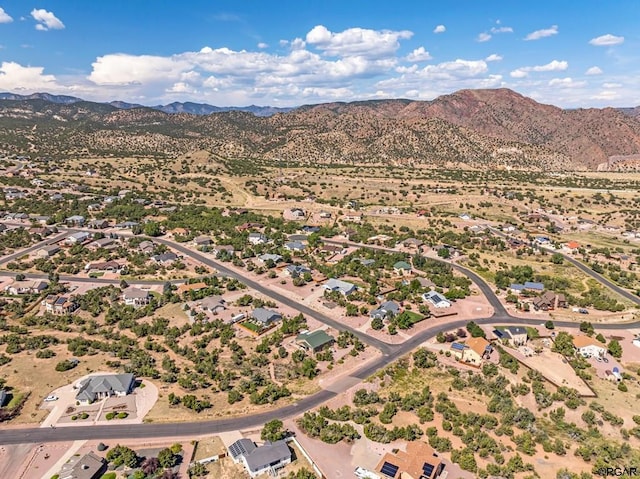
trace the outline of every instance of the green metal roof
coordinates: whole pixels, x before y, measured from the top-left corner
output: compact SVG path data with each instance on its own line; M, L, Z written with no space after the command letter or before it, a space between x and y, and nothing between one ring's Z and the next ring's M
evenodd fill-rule
M307 343L310 348L315 349L321 347L334 341L335 340L332 336L328 334L323 330L317 330L312 332L299 334L296 339L297 342L303 341Z

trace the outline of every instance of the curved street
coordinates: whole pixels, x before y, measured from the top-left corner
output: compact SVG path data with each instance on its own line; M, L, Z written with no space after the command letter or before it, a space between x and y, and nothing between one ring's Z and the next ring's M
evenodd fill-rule
M439 333L466 326L467 320L453 321L428 328L398 346L371 337L269 289L257 282L239 274L220 263L181 244L155 237L157 242L171 247L217 270L221 273L239 280L256 290L336 329L353 331L363 342L380 350L383 355L359 368L348 376L353 381L337 381L331 390L322 390L298 401L280 408L247 416L212 420L162 424L146 423L135 425L119 425L48 428L18 427L0 430L0 444L14 444L97 439L109 439L187 436L196 436L259 427L268 421L277 418L282 419L297 416L327 401L378 371L397 359L407 354ZM509 314L489 284L477 274L460 265L446 261L476 284L487 298L495 311L492 316L473 320L478 324L523 325L540 326L540 319L517 318ZM624 329L640 327L640 321L606 324L607 329ZM571 321L553 321L557 327L576 327L576 323ZM392 249L346 242L356 246L391 251L397 251ZM603 279L590 270L585 272L607 286ZM640 299L632 294L629 299L640 305ZM344 244L345 242L326 240L329 244Z

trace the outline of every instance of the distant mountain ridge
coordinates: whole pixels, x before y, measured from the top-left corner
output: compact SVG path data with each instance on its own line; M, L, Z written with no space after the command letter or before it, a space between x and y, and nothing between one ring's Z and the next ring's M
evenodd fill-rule
M191 102L175 102L165 105L148 106L120 101L113 101L106 103L120 109L149 108L162 111L169 114L180 113L187 113L197 115L205 115L230 111L239 111L248 112L258 116L264 117L279 113L284 113L292 110L294 108L283 107L261 106L252 105L244 107L220 107L207 104L202 104ZM23 95L6 92L0 94L0 100L11 100L15 101L26 100L34 100L38 99L60 104L71 104L86 101L77 97L61 95L54 95L47 93L35 93L27 95Z
M9 99L0 102L0 153L31 154L57 156L107 155L113 156L157 155L170 157L196 150L207 150L223 158L259 159L309 164L341 164L414 165L500 169L531 169L544 171L589 170L640 170L640 118L615 108L566 110L537 102L509 89L490 90L463 90L428 101L401 99L340 102L301 106L290 111L262 117L246 111L229 111L206 115L183 112L180 105L167 105L172 113L155 108L117 102L111 104L80 101L57 103L39 97L27 100Z

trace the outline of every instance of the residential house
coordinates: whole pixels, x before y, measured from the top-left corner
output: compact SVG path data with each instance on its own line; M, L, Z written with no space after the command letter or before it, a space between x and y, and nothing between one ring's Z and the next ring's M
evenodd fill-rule
M251 316L254 320L260 323L264 326L268 326L272 323L281 319L282 319L282 315L275 311L264 308L257 308L252 311Z
M479 366L485 358L491 354L492 350L492 345L484 338L479 337L475 338L470 338L463 342L452 342L450 349L455 358L459 361L473 365Z
M5 287L5 291L12 295L33 294L38 294L45 290L48 286L48 282L41 280L24 280L20 281L15 281L9 286Z
M133 221L124 221L126 222L119 223L115 225L114 224L114 228L121 229L132 229L140 225L140 223Z
M292 242L303 242L308 240L308 235L304 234L292 234L288 235L287 239Z
M299 208L295 208L288 210L289 214L289 216L293 219L298 219L296 220L304 219L306 215L305 211L303 209Z
M32 235L37 235L41 237L42 238L50 236L52 234L57 232L57 228L47 227L35 227L29 229L29 233ZM0 227L0 232L1 232L4 225L3 225L1 226Z
M327 333L323 330L318 330L311 332L304 332L299 334L296 338L296 343L305 350L316 353L330 346L335 342L335 338Z
M423 300L429 302L436 308L447 308L451 307L452 303L442 294L433 290L428 292L427 292L422 295Z
M253 245L257 245L267 243L268 239L264 234L256 232L249 233L247 241Z
M565 296L561 293L556 295L554 292L549 291L545 291L542 295L536 298L532 302L532 304L536 310L540 310L545 311L553 310L559 308L566 308L567 304Z
M343 253L345 250L345 248L339 245L327 244L323 244L318 248L318 252L323 253L334 254Z
M201 235L193 239L193 244L197 247L203 247L211 245L213 241L210 237L205 235Z
M575 241L569 241L562 246L563 251L570 253L576 253L580 247L579 243Z
M119 272L123 266L116 261L112 260L104 262L88 263L85 267L85 271L113 272Z
M235 254L235 250L233 246L231 245L216 245L211 249L211 253L216 257L225 254L232 256Z
M93 212L98 211L102 209L102 205L98 203L88 204L87 209L88 211Z
M106 249L112 249L109 247L117 247L115 238L105 237L104 238L100 238L93 241L87 245L87 248L91 250Z
M150 295L148 291L137 288L132 286L125 289L122 294L122 298L125 304L125 305L129 305L135 307L133 308L141 307L148 304L150 300Z
M519 295L525 290L525 286L523 284L515 283L511 283L509 287L509 291L510 293L515 295Z
M494 329L494 334L501 340L505 340L513 346L515 347L522 346L526 344L528 340L528 334L526 328L519 326L508 326L498 329Z
M74 245L81 244L88 240L91 236L88 232L80 231L72 234L65 239L65 243L69 245Z
M400 243L406 248L415 249L419 249L424 245L423 241L420 240L415 238L407 238Z
M410 264L408 262L404 261L398 261L393 265L394 273L397 275L403 275L411 273L412 268Z
M305 266L291 264L286 266L284 270L284 274L293 278L301 277L306 273L311 273L311 269Z
M193 283L187 284L187 283L179 285L176 291L176 294L181 295L191 291L199 291L207 288L207 284L203 282L196 282L198 283Z
M271 261L275 264L279 263L283 259L281 255L277 254L265 253L267 254L262 254L258 256L258 258L259 262L263 263L263 264L268 262Z
M122 374L115 374L91 376L80 382L77 386L78 391L75 399L82 405L88 405L98 400L101 400L112 396L123 397L129 394L133 389L135 382L135 376L129 372Z
M36 257L41 258L48 258L53 256L60 251L60 248L56 245L52 244L50 245L46 245L38 249L35 253Z
M217 314L222 311L226 310L226 302L221 296L217 295L212 295L214 296L209 296L202 299L189 304L192 308L192 310L199 310L203 312L210 312L214 314Z
M434 450L429 445L422 441L407 442L406 451L400 450L394 450L397 452L389 452L384 455L379 462L375 470L378 475L383 479L435 479L440 478L444 470L445 465Z
M295 253L304 251L306 249L306 245L302 243L299 241L292 241L285 243L284 248L290 251Z
M95 219L91 221L90 221L88 225L89 228L96 229L104 229L109 227L110 226L108 221L104 219Z
M241 232L252 229L259 229L264 227L261 223L251 222L246 222L236 227L237 231Z
M65 223L68 225L73 226L84 226L85 222L85 217L81 215L74 215L65 219Z
M573 345L576 350L576 352L584 357L604 357L607 350L605 345L601 343L596 339L585 335L578 335L573 338Z
M325 211L321 211L319 214L319 218L324 219L329 219L332 217L332 213L330 212Z
M524 290L539 292L542 292L544 289L544 284L539 282L532 282L528 281L524 283Z
M351 283L334 278L330 278L323 286L324 289L330 291L338 291L345 296L347 296L351 294L357 290L357 286Z
M362 265L366 267L373 266L371 265L375 264L375 260L374 259L364 258L354 258L353 261L357 261L358 262Z
M311 234L316 233L320 231L320 227L318 226L308 225L304 225L303 227L302 225L301 231L306 234Z
M356 214L344 214L341 219L344 221L350 222L354 222L358 223L362 221L362 215Z
M97 479L103 476L107 469L107 461L101 457L92 452L90 452L82 456L74 455L64 463L56 477L60 479Z
M261 474L267 474L276 477L279 470L284 467L292 461L292 455L287 443L283 440L271 443L267 441L261 446L257 446L253 441L244 438L236 441L228 447L229 454L234 462L243 465L252 479Z
M138 246L138 250L144 254L149 255L153 253L155 249L155 244L151 241L147 240L143 240Z
M370 312L370 317L373 319L377 318L382 319L386 319L398 315L400 312L400 306L396 302L392 301L386 301L376 308Z
M174 262L178 260L178 256L172 252L168 252L152 256L151 255L151 259L158 264L165 266L173 264Z
M61 315L70 314L78 308L78 305L73 297L62 296L56 295L49 295L41 302L45 307L46 312L56 315Z

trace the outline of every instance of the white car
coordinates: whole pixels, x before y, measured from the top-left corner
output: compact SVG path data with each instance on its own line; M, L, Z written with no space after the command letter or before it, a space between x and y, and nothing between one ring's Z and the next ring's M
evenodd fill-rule
M58 396L54 395L49 395L43 400L46 402L55 401L59 399Z

